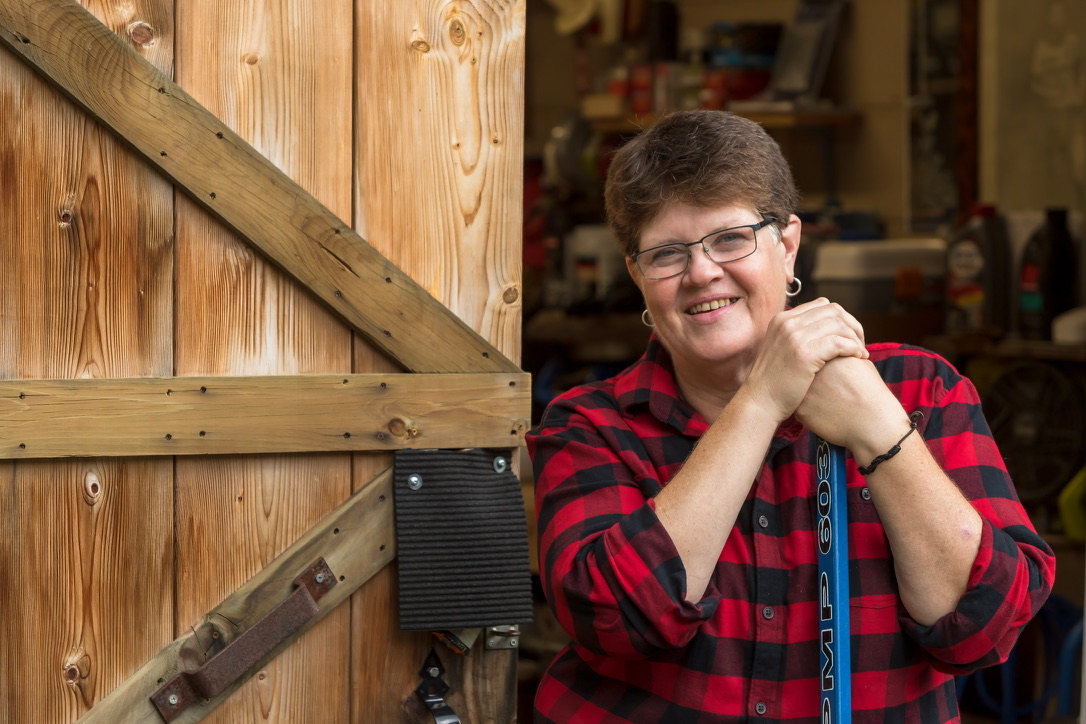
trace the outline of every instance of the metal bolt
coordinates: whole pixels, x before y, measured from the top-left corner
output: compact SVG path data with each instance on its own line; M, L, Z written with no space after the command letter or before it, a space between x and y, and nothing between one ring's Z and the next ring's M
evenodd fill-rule
M493 462L493 466L494 470L498 473L503 473L507 470L508 466L507 460L503 457L500 456L495 458Z
M175 694L171 694L168 698L168 703L172 706L176 706L179 701L179 697Z
M440 675L440 670L436 667L431 667L427 669L428 675L432 678L436 678Z
M421 476L417 474L410 474L407 479L408 487L412 490L417 490L421 488L423 483Z
M315 575L315 580L317 584L323 584L326 579L325 573L319 573Z

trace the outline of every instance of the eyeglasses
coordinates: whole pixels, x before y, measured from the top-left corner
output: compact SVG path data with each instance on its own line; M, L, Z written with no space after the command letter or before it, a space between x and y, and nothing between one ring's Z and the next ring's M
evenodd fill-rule
M689 266L691 255L690 247L700 244L707 257L716 263L726 263L736 261L751 255L757 250L757 231L778 220L773 217L767 217L759 223L734 227L714 232L694 242L678 242L661 245L629 255L645 278L652 280L666 279L684 273Z

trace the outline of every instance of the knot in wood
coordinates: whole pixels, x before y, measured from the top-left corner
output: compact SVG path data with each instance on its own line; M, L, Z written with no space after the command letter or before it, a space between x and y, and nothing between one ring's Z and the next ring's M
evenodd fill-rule
M516 286L511 286L506 288L502 297L504 302L508 304L514 304L519 298L519 292Z
M138 21L128 24L127 31L129 36L134 43L140 46L147 46L153 43L155 39L155 30L148 24L142 21Z
M402 419L397 417L390 420L387 426L390 433L394 436L401 439L413 439L419 435L419 431L416 425L410 425Z
M450 23L449 30L450 40L457 46L462 45L466 42L466 38L467 34L463 24L459 19L455 19Z
M93 506L99 502L102 494L102 485L96 473L92 471L88 471L84 478L83 497L86 504Z
M90 674L90 657L81 649L72 652L63 664L63 671L62 675L65 683L69 686L81 687Z
M431 48L430 44L426 41L421 39L417 39L411 43L411 47L415 50L421 53L426 53L430 52Z

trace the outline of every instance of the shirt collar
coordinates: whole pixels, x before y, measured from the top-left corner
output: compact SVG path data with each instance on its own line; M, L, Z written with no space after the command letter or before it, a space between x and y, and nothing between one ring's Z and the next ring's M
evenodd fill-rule
M650 337L645 353L640 359L621 373L616 380L615 392L622 413L630 418L635 415L644 408L656 419L685 435L701 436L707 428L706 421L679 395L672 359L654 331Z
M681 434L699 437L709 428L706 420L679 395L672 358L654 331L650 337L645 353L639 360L618 375L615 382L615 393L622 414L630 418L645 408L657 420L671 427ZM793 416L781 423L771 444L770 455L796 440L805 429Z

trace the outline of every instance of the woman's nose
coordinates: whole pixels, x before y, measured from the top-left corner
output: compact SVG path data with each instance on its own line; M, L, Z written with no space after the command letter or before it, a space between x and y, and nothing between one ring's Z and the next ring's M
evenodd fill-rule
M708 256L703 245L692 246L688 267L684 276L684 282L696 286L702 286L723 276L724 272L721 264L714 261Z

